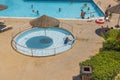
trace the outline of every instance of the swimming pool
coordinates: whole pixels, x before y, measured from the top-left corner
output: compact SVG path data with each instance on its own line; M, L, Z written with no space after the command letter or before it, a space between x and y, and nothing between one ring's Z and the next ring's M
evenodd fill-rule
M33 28L20 33L20 34L17 35L13 40L13 44L16 50L22 53L23 54L31 56L49 56L58 54L68 50L71 49L74 43L75 39L73 35L68 31L64 29L60 28L56 28L55 27L51 28ZM66 41L67 39L65 38L70 38L68 39L70 40Z
M86 13L85 18L91 17L94 18L99 17L103 17L104 15L104 14L93 1L94 0L80 0L82 1L78 0L0 0L0 4L3 4L8 6L8 9L0 11L0 16L3 17L15 17L34 18L44 15L44 14L55 18L64 18L77 19L81 19L80 15L81 11L82 8ZM84 5L87 4L86 6Z

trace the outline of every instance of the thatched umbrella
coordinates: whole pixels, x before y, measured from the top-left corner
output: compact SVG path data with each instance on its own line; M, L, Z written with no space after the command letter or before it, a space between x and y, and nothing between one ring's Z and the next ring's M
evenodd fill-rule
M0 10L3 10L9 8L7 6L0 4Z
M59 22L60 24L59 20L56 19L45 15L44 15L40 17L31 21L30 20L30 24L34 27L41 27L45 28L50 27L59 27Z
M117 25L119 25L120 17L120 4L116 5L108 9L107 10L113 13L119 14L119 16L118 20Z

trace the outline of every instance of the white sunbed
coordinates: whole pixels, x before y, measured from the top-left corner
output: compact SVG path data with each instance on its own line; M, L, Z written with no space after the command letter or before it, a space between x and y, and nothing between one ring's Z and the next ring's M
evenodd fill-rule
M0 30L2 32L6 30L12 29L12 26L10 25L7 26L1 29Z

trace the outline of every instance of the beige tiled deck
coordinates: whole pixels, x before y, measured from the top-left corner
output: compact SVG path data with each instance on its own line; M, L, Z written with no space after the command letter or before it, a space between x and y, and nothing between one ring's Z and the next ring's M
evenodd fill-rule
M73 77L75 79L79 74L79 62L83 61L90 58L92 56L96 54L102 46L103 38L102 38L95 33L96 29L100 28L101 27L94 22L95 21L90 22L77 20L74 21L70 20L61 20L61 22L65 22L70 24L73 25L73 32L77 37L77 39L73 48L59 55L48 57L39 57L41 58L35 57L31 57L20 54L15 51L11 46L11 34L12 30L6 31L2 33L0 33L0 74L0 80L73 80ZM15 28L20 26L18 25L22 25L28 23L30 19L11 19L8 18L4 19L6 24L14 26L13 27L13 31L14 29ZM103 10L105 10L105 9L108 4L112 4L113 5L117 3L112 0L100 0L101 1L101 5L100 5ZM115 25L116 24L118 15L114 14L113 15L112 20L107 24L111 27ZM95 0L96 2L99 1L99 0ZM105 25L106 27L106 24Z

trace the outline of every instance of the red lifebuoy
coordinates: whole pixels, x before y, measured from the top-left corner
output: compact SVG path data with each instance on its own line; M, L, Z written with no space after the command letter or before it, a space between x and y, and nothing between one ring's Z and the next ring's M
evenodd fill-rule
M95 22L99 24L102 24L106 21L103 19L96 19Z

